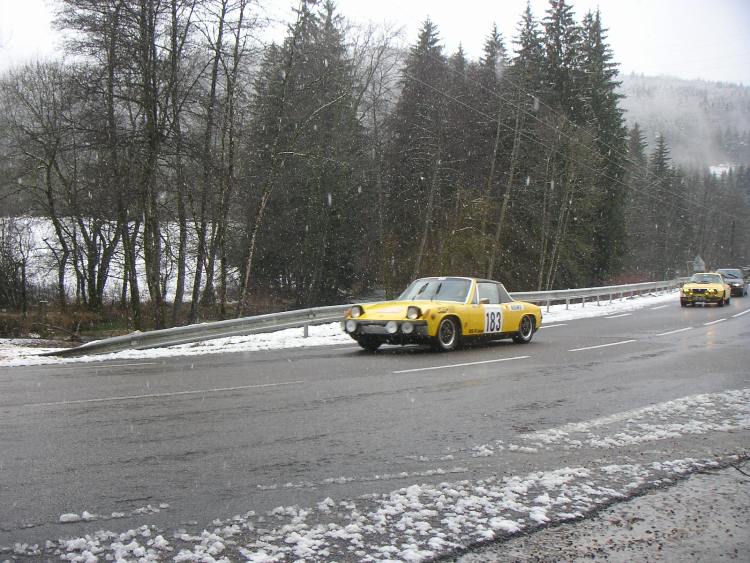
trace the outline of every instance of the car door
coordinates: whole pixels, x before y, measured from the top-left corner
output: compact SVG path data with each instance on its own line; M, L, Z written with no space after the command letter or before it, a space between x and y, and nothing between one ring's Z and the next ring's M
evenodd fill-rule
M498 334L504 332L505 324L505 310L501 302L498 284L494 282L482 281L477 281L477 292L482 314L482 333L486 335Z
M507 333L516 332L520 326L520 322L525 310L523 303L516 302L512 299L507 291L502 284L497 284L498 286L499 299L503 309L503 331Z

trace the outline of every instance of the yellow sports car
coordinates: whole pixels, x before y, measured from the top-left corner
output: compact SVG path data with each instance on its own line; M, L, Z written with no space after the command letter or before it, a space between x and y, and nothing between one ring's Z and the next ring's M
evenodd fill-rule
M518 343L528 343L541 325L542 317L541 309L533 304L513 300L501 283L489 280L463 277L432 277L415 280L395 301L352 306L346 313L341 327L365 350L374 351L383 344L429 344L437 351L449 351L455 349L462 341L485 339L498 339L511 338Z
M730 303L731 293L731 288L726 282L721 274L713 272L708 273L697 273L692 276L689 281L684 284L681 290L680 297L681 306L685 307L689 304L704 303L714 303L720 306Z

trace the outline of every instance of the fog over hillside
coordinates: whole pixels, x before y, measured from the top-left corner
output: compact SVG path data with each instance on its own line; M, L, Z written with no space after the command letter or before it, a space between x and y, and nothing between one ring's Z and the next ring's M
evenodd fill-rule
M628 127L637 122L645 132L651 150L657 134L663 134L672 152L673 162L689 167L725 164L750 165L750 88L736 84L679 79L670 77L653 77L631 74L621 76L620 92L624 97L621 101Z

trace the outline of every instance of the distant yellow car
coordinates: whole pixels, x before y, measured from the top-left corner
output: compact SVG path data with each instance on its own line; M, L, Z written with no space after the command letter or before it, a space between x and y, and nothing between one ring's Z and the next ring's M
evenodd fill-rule
M352 306L346 313L341 327L365 350L374 351L384 344L429 344L437 351L452 351L463 341L486 339L491 340L511 338L518 343L528 343L541 325L542 319L541 309L534 304L513 300L501 283L490 280L462 277L430 277L416 280L394 301Z
M721 274L714 272L709 272L705 273L696 273L681 287L680 298L681 306L685 307L690 304L704 303L702 304L713 303L722 306L730 303L731 295L731 289Z

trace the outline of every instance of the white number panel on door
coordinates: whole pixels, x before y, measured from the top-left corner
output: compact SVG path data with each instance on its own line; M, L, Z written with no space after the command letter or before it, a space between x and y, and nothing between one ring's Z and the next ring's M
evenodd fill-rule
M484 333L497 333L502 332L502 309L500 305L484 305L485 326Z

